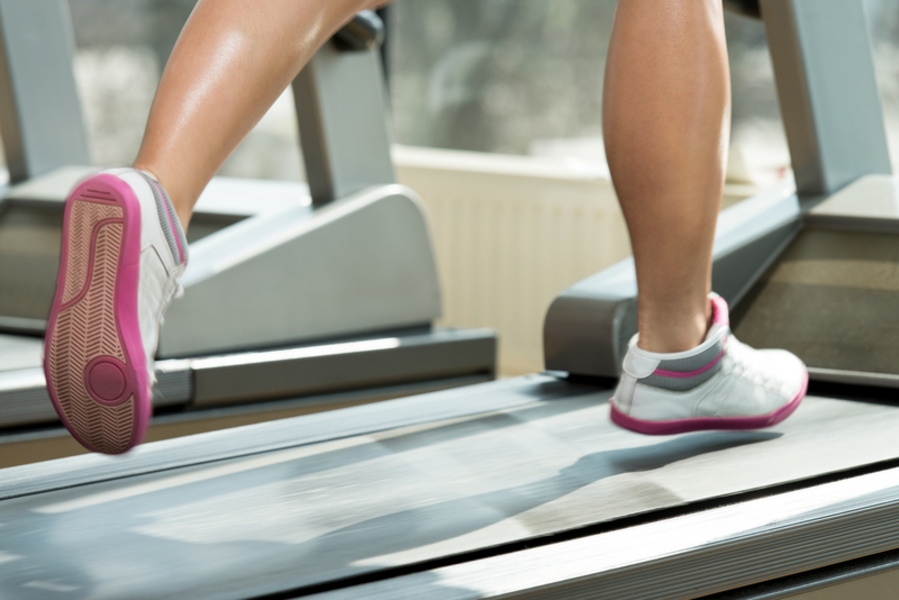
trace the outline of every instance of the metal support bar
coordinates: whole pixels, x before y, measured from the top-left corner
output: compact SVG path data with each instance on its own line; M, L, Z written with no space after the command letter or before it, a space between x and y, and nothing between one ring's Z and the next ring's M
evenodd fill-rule
M385 93L380 61L377 49L353 52L341 52L332 41L322 47L292 83L301 137L302 151L311 195L314 206L320 206L369 186L394 183L395 179L386 124Z
M67 2L63 0L0 0L0 129L11 181L18 182L66 165L91 163L90 155L73 70L75 41Z
M891 169L880 99L876 83L869 32L862 0L845 0L825 2L818 0L762 0L761 7L774 68L782 115L789 145L798 193L802 195L817 195L833 192L867 173L891 174Z

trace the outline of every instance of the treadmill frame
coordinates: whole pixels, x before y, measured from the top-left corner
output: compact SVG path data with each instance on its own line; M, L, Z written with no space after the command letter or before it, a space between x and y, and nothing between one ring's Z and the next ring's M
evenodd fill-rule
M795 175L795 183L786 183L733 206L719 215L713 254L712 287L734 307L799 232L809 211L840 189L868 174L892 174L864 4L859 0L823 3L818 0L762 0L761 7L772 59L780 104ZM566 289L551 304L544 323L544 350L547 369L588 377L618 378L629 339L637 332L636 275L631 257ZM845 380L859 381L857 375Z

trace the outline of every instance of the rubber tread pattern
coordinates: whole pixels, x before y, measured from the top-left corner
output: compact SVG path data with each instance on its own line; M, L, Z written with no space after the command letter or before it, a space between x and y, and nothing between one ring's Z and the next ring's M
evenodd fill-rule
M85 384L85 368L95 357L110 356L127 363L119 334L115 314L115 290L122 240L122 226L123 209L118 206L80 200L74 202L71 211L67 260L73 260L71 268L66 264L63 306L58 314L48 351L48 365L59 405L71 431L92 449L107 453L122 453L131 446L135 418L134 396L130 394L122 403L112 406L101 404L92 398ZM91 276L87 289L83 289L88 272ZM70 307L65 305L74 296L76 300ZM110 217L120 219L108 223Z
M88 253L79 253L74 249L86 247L90 244L97 223L104 220L122 218L122 209L118 206L80 201L77 203L77 210L73 208L69 230L68 251L68 262L62 304L66 305L82 292L87 278L90 257Z

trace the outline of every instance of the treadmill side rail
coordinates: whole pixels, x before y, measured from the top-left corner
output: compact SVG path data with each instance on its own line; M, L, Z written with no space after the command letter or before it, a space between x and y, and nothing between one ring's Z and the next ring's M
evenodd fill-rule
M0 428L14 427L59 421L48 394L43 369L38 367L8 371L0 371ZM156 363L156 383L153 389L153 406L160 407L187 404L194 395L192 372L187 361L179 360L165 360Z
M156 408L182 405L192 410L234 404L259 404L271 399L295 398L416 383L440 384L462 376L490 381L495 375L497 339L492 329L436 329L423 332L400 332L370 338L342 340L279 349L228 354L189 359L169 359L157 361L153 403ZM42 367L22 365L14 370L0 371L0 429L58 421L47 392Z
M495 331L488 329L467 329L463 330L439 330L422 334L347 341L303 347L236 354L190 360L194 375L195 394L192 405L196 407L297 396L340 390L358 389L405 382L433 380L480 373L492 378L495 364L496 346Z
M566 541L458 563L308 596L319 600L335 600L439 597L444 600L485 599L489 598L541 600L564 598L688 600L743 588L800 573L810 573L810 583L798 590L780 585L768 585L759 595L739 594L727 598L793 598L795 592L816 589L839 581L895 567L895 557L878 569L857 565L842 577L831 575L844 563L896 549L899 544L899 470L891 469L789 492Z

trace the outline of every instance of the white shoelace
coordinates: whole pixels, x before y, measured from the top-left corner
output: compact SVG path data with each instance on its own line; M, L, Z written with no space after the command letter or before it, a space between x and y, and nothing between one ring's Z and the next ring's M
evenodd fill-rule
M742 377L751 381L755 384L768 389L779 389L781 385L775 385L775 382L770 375L758 369L752 356L756 351L743 344L732 336L728 341L727 353L731 360L733 371L735 375Z

